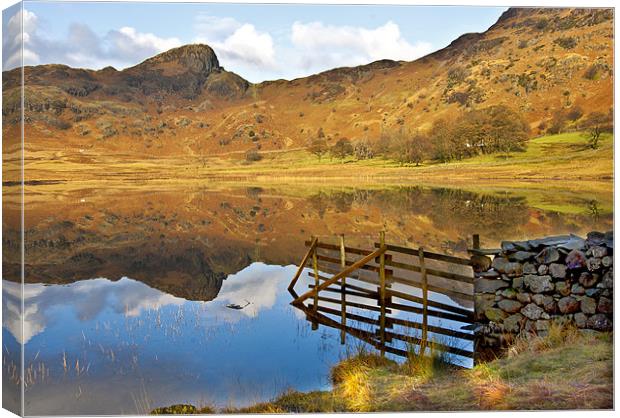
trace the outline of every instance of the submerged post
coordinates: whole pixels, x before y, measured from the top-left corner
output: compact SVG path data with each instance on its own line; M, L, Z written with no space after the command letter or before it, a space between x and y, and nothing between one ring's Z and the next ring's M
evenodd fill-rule
M345 345L346 333L345 331L346 327L346 276L343 276L341 280L341 321L342 325L341 336L341 344ZM343 270L346 268L346 254L345 245L344 234L340 234L340 256L341 266Z
M316 314L318 311L318 305L319 299L318 292L319 292L318 288L320 284L318 264L317 250L318 244L318 238L317 240L317 244L314 248L312 256L314 276L315 276L315 290L314 299L313 312ZM318 329L318 322L315 320L313 320L312 325L312 330Z
M386 308L385 304L386 290L385 258L385 252L380 254L379 261L380 289L379 295L380 311L380 325L381 355L384 356L385 354L385 344L386 340L385 338ZM380 247L383 248L385 247L385 232L381 230L380 237Z
M427 331L428 325L428 283L424 257L424 251L422 247L419 247L418 253L422 285L423 318L422 329L422 334L420 350L420 354L424 354L427 345L428 339Z

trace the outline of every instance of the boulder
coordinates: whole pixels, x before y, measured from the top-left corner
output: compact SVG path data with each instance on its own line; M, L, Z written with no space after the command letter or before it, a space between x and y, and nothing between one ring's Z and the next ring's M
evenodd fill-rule
M594 286L598 280L599 276L598 274L593 274L589 272L582 272L579 277L578 281L583 287L588 288Z
M549 292L554 290L554 285L552 281L551 276L546 275L542 276L534 275L525 275L524 278L524 283L526 287L530 289L534 293L538 293Z
M580 303L581 311L585 314L594 314L596 313L597 305L596 300L590 297L586 296L584 296L583 298L582 296Z
M569 251L576 250L580 250L584 249L586 245L586 241L584 239L577 236L571 234L570 239L564 243L558 244L558 247Z
M571 288L568 282L562 281L555 283L555 288L558 293L562 296L566 296L570 295L571 291Z
M588 251L593 257L598 258L602 258L608 255L608 252L606 247L600 246L593 246L595 247L591 247Z
M492 263L492 267L499 272L506 275L510 277L520 276L523 272L522 265L517 262L511 262L507 259L503 257L495 257Z
M538 267L537 271L539 275L546 275L548 272L548 266L543 264Z
M604 274L602 279L600 283L596 286L599 288L606 289L612 289L613 287L613 272L614 271L610 270Z
M505 281L496 279L475 278L474 283L475 293L492 293L494 294L497 290L502 289L508 287L508 285Z
M499 308L508 313L514 314L515 313L519 312L522 306L523 305L519 302L515 300L508 299L504 299L500 301L499 301L497 305Z
M613 257L609 256L606 256L601 259L603 260L601 260L604 267L611 267L613 263Z
M537 273L537 269L536 264L529 262L527 262L523 264L523 273L526 274L535 274Z
M558 307L559 311L563 314L569 314L577 312L579 309L580 303L574 298L570 296L561 298L558 302Z
M601 295L602 290L598 288L589 288L591 289L586 289L585 293L588 297L597 298Z
M536 254L531 252L525 251L518 251L509 255L509 259L515 261L519 262L523 262L528 260L534 257Z
M535 320L526 319L524 326L524 331L528 333L535 333L536 331L535 324Z
M489 257L482 255L473 255L470 259L473 269L476 272L483 272L488 270L491 266L491 260Z
M603 244L606 240L605 238L605 234L597 231L592 231L587 234L586 242L587 246L591 247L596 246Z
M485 310L494 306L495 302L495 295L489 294L481 294L475 296L475 307L476 319L482 319L482 315L484 314Z
M485 271L477 274L478 277L489 278L496 278L500 277L500 273L495 270L491 269L486 271Z
M522 276L518 276L518 277L513 278L512 283L512 287L515 289L522 289L523 287L523 278Z
M539 253L535 257L537 262L541 264L548 264L556 262L560 259L560 253L556 248L552 247L546 247Z
M613 231L607 231L604 236L604 240L603 244L608 248L613 250L614 246Z
M602 267L602 262L600 258L598 258L592 257L594 258L588 258L586 263L587 265L588 270L592 272L600 270Z
M610 331L613 327L611 320L604 314L597 314L592 316L588 319L586 323L586 327L592 329L599 331Z
M598 313L611 314L613 311L613 301L610 299L606 297L600 297L597 308Z
M532 248L529 241L517 241L513 242L509 241L502 241L501 244L502 251L505 253L507 252L524 251L528 251L532 249Z
M581 295L585 294L585 289L581 286L578 284L574 284L571 288L571 293L575 295Z
M555 279L564 279L566 276L566 266L562 264L557 263L553 263L549 265L549 272L551 276Z
M575 325L579 328L585 328L586 326L587 321L588 317L583 313L579 312L574 315L574 319Z
M494 308L490 307L492 308L487 308L484 312L488 320L494 322L499 323L503 321L508 315L507 313L502 310L498 308Z
M552 314L556 312L556 309L557 305L555 300L552 296L545 295L542 302L542 306L544 310L548 313Z
M550 325L550 321L548 320L544 320L540 319L542 320L537 320L535 324L535 327L537 331L544 331L548 330Z
M575 236L567 235L562 235L560 236L555 236L543 238L542 239L530 240L529 242L533 249L534 248L542 247L561 246L566 244Z
M531 299L533 300L531 301L539 306L540 306L543 304L544 296L543 294L534 294Z
M516 297L519 302L524 303L530 303L531 301L531 295L528 293L517 293Z
M504 319L503 323L505 331L509 332L516 333L520 332L524 319L525 319L523 315L519 313L511 315Z
M565 263L568 269L574 270L579 269L585 268L587 259L585 255L582 251L578 250L571 250L566 257Z
M544 312L543 309L532 303L531 303L522 308L521 310L521 314L522 314L526 317L531 320L538 320Z
M505 298L512 299L516 299L516 296L518 292L514 289L512 288L508 288L501 291L501 295Z

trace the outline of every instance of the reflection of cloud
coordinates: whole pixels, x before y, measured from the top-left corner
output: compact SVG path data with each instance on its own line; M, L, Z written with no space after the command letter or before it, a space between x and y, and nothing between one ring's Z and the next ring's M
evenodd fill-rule
M31 339L45 330L54 320L59 308L72 313L81 321L91 321L107 308L118 314L135 317L148 310L156 310L166 306L179 306L189 302L184 299L173 296L150 287L143 283L125 277L115 282L102 278L80 281L67 285L24 284L24 332L22 337L21 317L20 312L21 284L3 280L3 326L20 342L26 343ZM276 302L279 292L285 292L285 286L295 272L296 266L274 266L261 263L254 263L238 273L231 275L226 279L216 300L223 303L193 302L204 306L205 319L217 318L229 322L236 322L245 317L256 317L260 311L273 308ZM246 300L252 303L241 311L229 309L224 306L228 303L244 304Z
M54 308L61 307L69 308L80 320L85 321L93 319L106 308L111 308L115 313L137 316L144 310L155 309L168 305L181 305L185 300L161 292L142 283L126 278L113 282L102 278L77 282L67 285L24 284L24 332L21 338L20 292L21 284L3 281L3 324L19 342L27 343L30 339L44 331L53 316L50 311Z
M285 281L290 279L295 272L290 270L295 266L284 267L273 265L267 265L263 263L254 263L237 273L231 275L225 280L217 299L228 302L243 305L246 300L252 303L247 307L241 311L251 317L255 317L261 309L270 309L274 305L278 291L282 289Z

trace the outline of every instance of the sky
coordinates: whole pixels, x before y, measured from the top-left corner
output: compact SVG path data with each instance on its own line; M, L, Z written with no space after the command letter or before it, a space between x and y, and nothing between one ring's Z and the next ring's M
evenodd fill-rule
M3 71L20 65L20 23L23 17L24 61L26 65L57 63L75 67L97 69L110 66L121 69L133 66L153 55L183 44L206 43L214 49L222 66L253 82L278 79L293 79L337 67L361 65L381 59L405 60L410 61L442 48L464 33L486 31L507 7L426 6L316 5L291 4L286 5L167 3L94 3L24 2L23 13L17 6L3 11Z

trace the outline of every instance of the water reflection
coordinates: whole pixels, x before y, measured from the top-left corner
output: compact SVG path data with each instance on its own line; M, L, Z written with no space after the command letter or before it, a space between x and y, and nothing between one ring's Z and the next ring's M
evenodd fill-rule
M231 404L238 406L266 400L292 387L302 390L326 388L329 367L341 357L346 349L338 344L337 333L329 330L312 333L304 318L290 306L286 284L295 270L294 266L284 267L254 263L238 273L227 277L217 298L209 302L195 302L169 295L129 278L113 281L102 278L80 281L66 285L26 284L25 316L26 414L89 414L144 413L150 408L182 401L198 404L209 402L221 407ZM3 281L3 339L12 343L18 342L18 317L10 307L18 302L15 283ZM242 310L228 309L226 304L247 300L251 303Z
M310 235L329 236L345 233L348 245L372 249L379 230L384 229L389 243L451 253L463 252L472 233L480 233L485 246L494 246L504 239L521 240L540 236L612 229L611 193L522 191L476 193L462 190L417 187L353 188L305 190L293 187L210 188L62 189L63 185L27 186L25 222L25 292L24 335L20 326L20 207L10 197L3 202L3 348L5 352L2 377L6 387L14 387L21 341L26 344L26 414L96 414L148 412L147 408L182 402L244 405L269 398L290 387L306 391L326 387L329 368L347 348L339 345L339 330L323 327L312 333L303 313L289 306L290 297L285 289L306 249L303 243ZM244 305L246 300L252 303L240 311L225 307L229 304Z

